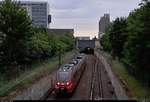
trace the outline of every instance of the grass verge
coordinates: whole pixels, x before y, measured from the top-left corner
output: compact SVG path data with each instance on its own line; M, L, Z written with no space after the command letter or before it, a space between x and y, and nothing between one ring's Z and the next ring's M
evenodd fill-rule
M33 70L28 70L22 73L19 77L8 82L4 82L4 83L5 84L1 85L0 90L0 97L3 97L9 95L10 92L11 94L11 92L16 90L17 89L25 88L26 87L31 84L35 81L44 76L48 75L58 64L58 56L54 57L48 60L41 63L32 65L31 68ZM62 64L66 62L68 60L73 57L73 53L76 51L72 51L68 52L63 55L62 56ZM4 79L3 79L4 81L6 80ZM1 83L3 83L2 81Z
M131 95L130 98L145 99L150 98L150 89L142 87L139 81L135 79L132 75L129 74L125 68L125 66L121 63L119 61L113 60L111 56L107 53L103 53L104 57L106 58L108 62L112 67L112 69L117 76L120 80L123 86L126 86L123 88L125 88L127 93Z

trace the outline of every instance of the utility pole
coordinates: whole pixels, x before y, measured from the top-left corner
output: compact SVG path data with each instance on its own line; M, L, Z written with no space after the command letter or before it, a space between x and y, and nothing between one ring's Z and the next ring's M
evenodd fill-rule
M61 65L61 47L59 45L59 68Z

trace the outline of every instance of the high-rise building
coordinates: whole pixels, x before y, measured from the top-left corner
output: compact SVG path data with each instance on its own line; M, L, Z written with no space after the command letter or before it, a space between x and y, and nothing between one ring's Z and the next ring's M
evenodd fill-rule
M108 14L104 14L104 16L102 16L99 22L99 39L100 37L100 36L104 34L106 31L110 23L110 15Z
M42 2L35 1L37 2L33 1L22 1L20 2L23 7L25 7L28 13L28 14L32 20L33 24L33 25L38 26L40 26L48 28L49 26L50 21L51 23L51 16L49 14L49 6L48 2L46 2L40 1Z
M90 37L88 36L80 36L76 37L78 40L90 40Z
M32 23L34 26L41 27L41 26L44 27L48 28L49 26L50 21L51 23L51 15L49 15L49 6L48 2L44 1L19 1L20 5L22 6L27 10L28 14L30 17L32 21Z

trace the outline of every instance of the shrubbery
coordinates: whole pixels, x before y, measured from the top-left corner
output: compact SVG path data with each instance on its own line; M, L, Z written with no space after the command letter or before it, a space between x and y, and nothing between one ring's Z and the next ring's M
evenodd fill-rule
M30 64L35 61L39 60L43 60L51 57L57 55L61 49L61 53L73 49L74 45L74 39L73 34L67 33L60 36L60 35L55 34L48 32L49 31L45 28L39 27L33 27L30 19L25 9L21 7L19 3L17 2L13 2L10 0L5 0L0 7L0 72L4 72L13 70L15 66L20 66L28 64Z
M138 77L143 78L142 80L149 80L150 82L150 74L149 76L150 70L150 66L149 62L150 58L150 1L146 0L143 0L138 9L136 9L130 13L130 14L126 19L124 18L117 18L113 23L108 32L103 36L102 40L102 44L105 50L109 49L109 51L114 57L118 57L122 61L130 66L134 71Z

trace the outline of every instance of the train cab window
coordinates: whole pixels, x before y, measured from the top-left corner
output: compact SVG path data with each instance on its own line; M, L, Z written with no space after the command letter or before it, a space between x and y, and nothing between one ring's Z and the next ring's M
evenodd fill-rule
M65 82L69 80L69 73L68 72L62 71L63 72L59 72L57 75L57 81L61 82Z

